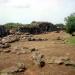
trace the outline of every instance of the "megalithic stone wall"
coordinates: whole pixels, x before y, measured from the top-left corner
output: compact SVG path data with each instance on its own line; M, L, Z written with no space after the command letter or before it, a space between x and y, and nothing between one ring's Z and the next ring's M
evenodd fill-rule
M19 31L22 32L27 32L33 34L38 34L46 32L50 32L58 30L57 29L57 27L51 23L47 22L32 22L31 24L27 25L24 26L19 28Z
M8 34L5 27L4 26L0 26L0 37L6 36Z

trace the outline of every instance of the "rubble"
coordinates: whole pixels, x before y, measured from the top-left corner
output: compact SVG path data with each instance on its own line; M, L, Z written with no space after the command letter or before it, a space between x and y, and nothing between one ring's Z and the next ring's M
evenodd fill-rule
M28 38L28 41L47 41L49 39L39 38Z
M31 53L31 49L30 49L26 47L14 47L11 52L17 54L17 55L22 54L24 54Z
M8 43L1 43L0 46L0 48L9 48L11 45Z
M3 38L2 39L2 43L11 43L19 40L19 36L15 35L9 35Z
M57 57L58 56L55 56L51 57L51 59L47 59L46 62L49 64L56 64L60 65L64 64L66 66L70 66L75 67L75 62L68 57L67 56L63 56Z
M63 63L67 66L70 66L75 67L75 61L71 60Z
M47 63L52 64L65 64L63 63L67 61L70 60L68 57L64 57L60 56L61 57L54 56L49 59L47 59Z

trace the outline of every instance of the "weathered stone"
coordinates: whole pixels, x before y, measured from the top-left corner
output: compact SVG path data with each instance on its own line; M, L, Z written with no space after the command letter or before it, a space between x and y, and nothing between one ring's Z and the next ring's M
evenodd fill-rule
M52 64L65 64L63 63L67 61L70 60L68 57L64 57L60 56L62 57L53 56L52 58L47 60L47 63Z
M11 34L15 34L16 32L17 31L12 29L8 32Z
M18 72L21 72L25 70L26 68L24 64L25 63L18 63L16 64L18 68Z
M19 35L23 34L22 33L18 31L14 34Z
M11 43L19 40L19 36L15 35L9 35L7 36L2 39L2 43Z
M75 62L71 60L69 61L64 62L64 63L66 66L70 66L75 67Z
M19 31L25 33L23 32L33 34L38 34L48 32L54 31L58 28L56 26L51 23L47 22L33 22L30 24L28 24L19 28Z
M14 47L12 51L10 52L17 54L18 55L22 54L31 53L31 50L29 48L25 47Z
M46 59L46 62L50 64L58 64L59 65L64 64L66 66L70 66L75 67L75 61L72 60L68 57L61 57L63 56L59 57L55 56L50 59Z
M38 49L34 48L29 49L32 51L30 52L38 51Z
M75 32L74 33L73 31L72 36L75 36Z
M25 35L30 35L30 33L25 33Z
M45 66L45 62L43 57L45 56L41 54L37 51L32 53L32 57L34 61L34 63L40 67L41 67Z
M0 48L7 48L11 46L9 43L2 43L1 45L0 43Z
M28 41L47 41L49 39L39 38L30 38L32 37L28 38Z
M31 50L29 48L25 47L23 47L22 49L21 47L20 53L24 54L25 53L31 53Z

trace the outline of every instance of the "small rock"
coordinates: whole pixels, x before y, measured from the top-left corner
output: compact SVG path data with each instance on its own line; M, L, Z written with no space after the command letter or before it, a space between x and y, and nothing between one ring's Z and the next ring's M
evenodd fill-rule
M5 53L8 53L12 51L10 49L6 49L2 51Z
M25 70L26 69L24 63L18 63L16 64L18 68L18 71L21 72Z
M32 51L30 52L38 51L38 49L34 48L29 49Z
M59 36L55 39L57 40L61 40L61 37Z

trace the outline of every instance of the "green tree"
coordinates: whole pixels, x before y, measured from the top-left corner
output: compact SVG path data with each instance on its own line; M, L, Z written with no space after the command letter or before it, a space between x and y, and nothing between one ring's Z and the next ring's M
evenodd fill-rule
M7 28L5 29L16 29L21 26L23 25L19 23L7 23L3 25Z
M65 18L66 26L66 31L71 34L74 32L75 32L75 13L72 13L71 15Z
M64 24L60 23L59 24L55 24L56 26L62 30L64 30L64 26L65 28Z

